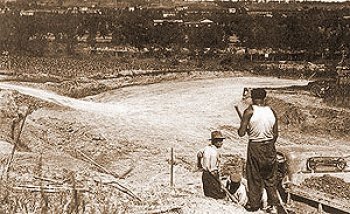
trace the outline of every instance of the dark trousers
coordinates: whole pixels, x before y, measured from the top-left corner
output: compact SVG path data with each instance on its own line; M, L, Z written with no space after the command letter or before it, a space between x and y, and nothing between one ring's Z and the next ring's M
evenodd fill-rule
M207 171L203 171L202 178L204 194L205 196L214 198L215 199L221 199L225 198L225 192L222 190L219 178L219 177L217 174L216 176Z
M261 200L263 189L264 187L266 190L269 204L275 206L279 205L279 200L277 194L277 181L277 168L278 166L276 154L276 149L273 141L266 141L257 143L249 142L248 147L247 159L246 166L246 174L248 185L248 191L249 205L255 208L259 208L261 204Z

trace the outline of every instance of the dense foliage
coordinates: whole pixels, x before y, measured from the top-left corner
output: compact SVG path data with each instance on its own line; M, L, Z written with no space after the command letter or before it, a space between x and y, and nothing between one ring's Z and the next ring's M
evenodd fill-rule
M333 58L342 51L348 52L350 44L350 20L346 16L350 11L344 10L328 10L320 8L314 8L305 10L287 11L275 11L265 14L252 14L241 12L232 13L213 11L203 13L203 9L197 13L190 13L183 11L174 13L174 17L168 18L163 17L164 10L158 9L137 9L132 11L125 9L96 9L90 13L77 10L65 10L64 14L51 10L47 12L37 12L31 15L23 15L23 10L11 10L0 14L0 50L5 50L29 53L33 55L44 55L48 42L65 44L67 53L72 55L80 37L87 36L86 42L95 47L97 37L111 37L110 44L131 46L139 49L170 48L175 49L186 48L200 54L206 49L217 50L223 50L229 46L230 36L235 35L240 39L236 46L251 49L267 49L280 50L292 52L305 52L313 57L322 56ZM214 21L208 25L199 22L205 19ZM162 24L156 24L154 20L163 20ZM171 22L174 20L182 20L182 22ZM189 23L195 23L192 27Z

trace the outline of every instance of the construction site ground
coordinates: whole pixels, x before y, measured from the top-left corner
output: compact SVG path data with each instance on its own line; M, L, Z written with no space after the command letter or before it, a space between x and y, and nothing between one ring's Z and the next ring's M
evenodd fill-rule
M324 104L320 98L313 97L308 91L289 87L294 85L303 86L308 85L305 80L284 79L269 77L247 76L241 74L228 77L211 75L205 78L185 78L151 84L141 84L109 90L95 95L77 99L62 95L59 83L24 83L13 81L7 83L5 76L0 84L0 106L2 115L1 132L2 139L0 153L2 179L4 179L7 159L12 151L11 130L12 121L29 108L31 112L26 119L14 157L7 175L7 185L0 188L18 187L19 193L12 189L8 195L1 194L1 212L9 209L9 204L16 205L20 211L24 207L32 211L43 207L43 204L29 198L43 198L44 190L39 194L27 186L47 186L55 181L58 186L72 185L72 179L76 188L89 189L90 192L79 194L79 213L199 213L246 213L245 209L228 201L210 199L203 196L201 178L201 172L196 169L196 152L209 143L208 139L212 130L221 130L227 138L221 150L223 163L233 157L246 158L247 138L238 138L239 118L233 106L238 105L242 112L246 105L242 97L243 87L264 87L271 88L268 92L268 102L277 112L280 122L280 137L277 142L278 150L292 146L327 148L334 150L350 151L350 140L348 135L350 127L350 110ZM48 209L64 210L68 213L71 200L70 193L46 193ZM315 213L317 209L301 203L295 203L292 208L298 213ZM174 151L175 160L174 171L174 186L170 187L170 153L172 147ZM136 195L141 201L120 191L116 186L123 185ZM114 84L118 80L112 79L108 81L103 79L105 85ZM116 179L112 174L124 175L122 179ZM7 201L12 197L18 201Z

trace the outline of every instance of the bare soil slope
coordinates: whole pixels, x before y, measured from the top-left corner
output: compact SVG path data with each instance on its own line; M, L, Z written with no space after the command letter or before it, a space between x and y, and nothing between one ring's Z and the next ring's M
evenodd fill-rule
M221 129L227 137L222 150L224 158L223 162L228 161L232 155L245 158L246 150L246 139L237 137L236 131L239 125L239 119L233 108L237 103L242 111L245 105L241 100L243 87L284 87L305 82L273 78L241 77L239 78L222 78L184 82L172 82L123 88L78 100L58 95L51 92L9 84L1 83L0 88L19 91L24 97L52 103L35 109L29 116L20 139L27 146L27 151L16 153L10 177L15 180L14 185L29 184L39 184L38 176L61 180L69 179L74 173L74 181L81 187L89 188L95 193L79 195L87 205L106 212L115 211L119 213L144 213L148 210L167 209L174 212L180 207L183 213L245 213L245 209L234 206L231 202L207 199L203 196L201 186L201 173L195 170L195 153L207 144L211 130ZM317 124L310 120L310 115L320 115L317 110L321 104L312 99L304 92L287 92L271 91L270 96L275 96L269 100L279 113L281 122L281 138L278 142L279 147L307 143L311 145L321 143L326 146L331 142L324 135L305 128ZM175 149L175 188L169 188L169 161L171 148ZM143 201L139 202L128 195L123 194L112 186L114 180L131 189ZM125 174L125 179L115 179L110 175L102 172L82 155L83 153L110 171L118 175ZM335 144L349 145L349 139L341 134L347 127L342 130L331 130L335 133L329 136L343 141L331 141ZM61 200L69 201L69 194L64 198L61 193ZM48 201L54 201L56 196L50 195ZM325 126L320 119L318 127ZM19 102L12 102L18 105L24 105ZM57 209L65 209L57 205ZM31 101L25 105L30 106Z

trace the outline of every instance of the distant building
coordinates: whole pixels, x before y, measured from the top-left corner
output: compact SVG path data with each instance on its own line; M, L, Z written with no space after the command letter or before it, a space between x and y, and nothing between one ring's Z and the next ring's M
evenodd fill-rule
M20 16L33 16L35 14L35 10L21 10L20 12Z
M175 9L175 11L184 11L189 9L189 7L187 6L176 6Z
M203 19L203 20L191 22L185 22L185 25L188 27L201 27L206 26L208 27L212 26L214 22L211 20L207 19Z
M163 12L163 18L174 17L176 16L175 12Z
M156 26L160 26L164 24L182 24L183 22L183 20L174 20L163 19L159 20L153 20L153 25Z
M228 12L233 14L237 12L237 9L235 8L228 8Z

